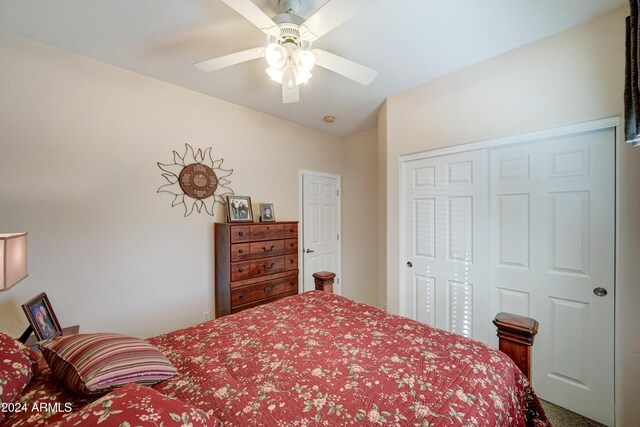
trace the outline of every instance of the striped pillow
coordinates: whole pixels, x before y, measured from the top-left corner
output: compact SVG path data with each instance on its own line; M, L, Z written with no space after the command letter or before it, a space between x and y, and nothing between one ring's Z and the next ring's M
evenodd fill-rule
M135 338L117 334L99 333L101 334L82 334L58 337L42 342L39 346L54 376L72 392L88 395L101 394L130 382L151 385L177 375L177 371L167 358L148 342Z

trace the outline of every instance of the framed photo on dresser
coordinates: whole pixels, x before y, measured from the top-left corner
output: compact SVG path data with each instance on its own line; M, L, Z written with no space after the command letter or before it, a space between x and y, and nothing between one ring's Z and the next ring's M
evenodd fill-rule
M275 215L273 205L272 203L261 203L259 204L260 210L260 221L263 222L275 222Z
M253 216L252 211L251 198L247 196L227 196L227 200L228 222L232 223L237 222L253 222Z

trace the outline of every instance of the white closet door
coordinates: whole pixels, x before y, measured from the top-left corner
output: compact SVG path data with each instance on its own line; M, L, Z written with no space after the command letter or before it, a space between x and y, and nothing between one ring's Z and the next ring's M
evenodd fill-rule
M485 149L471 152L417 160L403 164L402 195L404 262L400 301L401 314L433 326L486 342L487 338L487 312L488 298L487 275L488 256L487 225L487 154Z
M339 239L340 227L339 221L340 209L338 189L339 189L339 180L337 176L331 176L309 172L303 172L303 246L303 292L310 291L315 289L313 273L324 271L330 271L336 274L334 289L335 294L341 294L340 273L340 243Z
M614 425L614 210L615 206L614 165L615 134L613 129L608 129L491 150L491 190L492 224L491 249L492 313L503 311L533 317L541 323L533 348L532 383L540 397L605 424ZM594 288L604 288L609 293L605 296L596 296Z

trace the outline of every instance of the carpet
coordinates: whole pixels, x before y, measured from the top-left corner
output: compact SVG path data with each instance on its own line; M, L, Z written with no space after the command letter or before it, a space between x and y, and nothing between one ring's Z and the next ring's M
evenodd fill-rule
M541 403L549 420L554 427L603 427L604 425L563 408L541 399Z

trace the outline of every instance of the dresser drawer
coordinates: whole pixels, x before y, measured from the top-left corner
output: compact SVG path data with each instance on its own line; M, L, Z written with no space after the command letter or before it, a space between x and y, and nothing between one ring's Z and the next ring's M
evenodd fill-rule
M236 243L247 242L251 240L250 231L250 226L232 226L230 232L230 237L231 243Z
M274 284L277 291L277 293L283 293L295 289L297 290L298 286L297 279L297 275L293 276L289 276L274 280L273 284ZM276 292L274 292L274 296L275 294Z
M260 260L251 261L251 277L257 277L278 272L284 271L284 257L274 257L272 258L267 258Z
M274 240L272 241L267 241L255 242L250 244L250 251L252 259L268 257L279 256L284 254L285 242L284 240Z
M251 287L246 287L244 288L236 289L231 291L231 307L236 306L244 304L251 302Z
M297 254L294 254L290 255L286 255L285 258L285 270L294 270L298 268L298 256Z
M256 285L252 288L251 293L251 297L252 301L255 301L284 293L286 289L285 283L282 281L278 281L276 282L267 282L263 284Z
M297 238L295 239L287 239L285 242L285 253L288 254L297 254L298 250L298 240Z
M287 238L297 237L298 235L298 225L297 223L295 224L285 224L284 237Z
M251 269L252 267L250 262L240 262L238 263L233 263L230 268L231 272L231 282L246 279L253 276L251 274L252 270Z
M235 262L248 260L251 258L250 249L250 243L244 243L242 244L235 244L231 245L231 262Z
M297 276L292 276L284 278L285 282L285 291L287 292L294 291L294 289L297 293L298 287L298 276L296 275Z
M285 229L285 225L281 224L276 225L251 225L251 240L265 240L280 239L284 238Z

